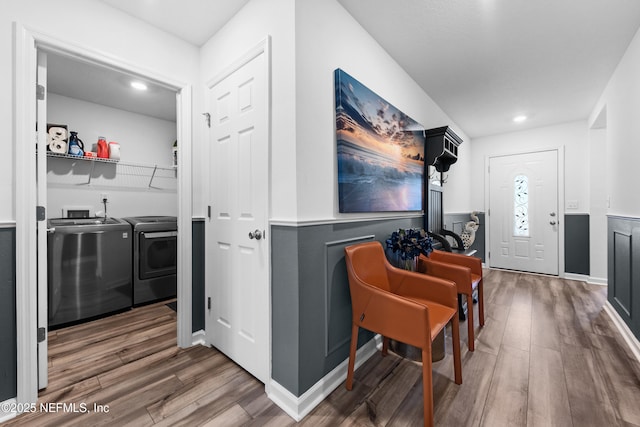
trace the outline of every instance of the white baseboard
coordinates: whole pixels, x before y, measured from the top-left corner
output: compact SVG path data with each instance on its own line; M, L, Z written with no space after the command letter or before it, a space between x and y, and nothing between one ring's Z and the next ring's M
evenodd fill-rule
M581 281L586 282L588 281L589 276L580 274L570 273L565 272L562 276L562 278L569 280Z
M300 421L319 404L334 390L344 382L347 376L348 362L348 358L315 384L301 396L297 397L278 383L272 379L269 384L268 397L296 421ZM381 339L379 335L361 347L356 353L355 370L373 355L381 344Z
M192 333L192 346L199 345L201 345L206 346L205 337L205 332L204 330L200 330Z
M7 421L14 418L18 415L16 411L5 412L6 409L12 408L16 408L16 399L12 398L0 403L0 423Z
M605 310L623 337L632 352L635 356L638 361L640 361L640 343L624 321L619 315L615 309L610 303L609 301L606 301L604 307Z
M592 284L604 286L608 286L608 279L606 278L602 278L590 276L587 280L587 283Z
M582 281L590 284L607 286L608 282L606 278L602 278L594 277L586 275L572 273L568 273L564 272L563 278L569 280Z

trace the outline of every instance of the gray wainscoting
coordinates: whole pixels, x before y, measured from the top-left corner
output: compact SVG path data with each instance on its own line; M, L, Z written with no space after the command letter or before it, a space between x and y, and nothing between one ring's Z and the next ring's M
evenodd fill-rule
M486 245L485 230L485 216L484 212L478 212L477 216L480 224L475 236L474 243L469 247L477 251L474 256L481 258L482 262L485 262ZM452 231L460 235L464 229L465 224L471 220L470 214L444 214L443 216L444 228Z
M204 219L193 219L192 222L192 311L192 332L194 332L205 329L205 224Z
M272 378L296 396L300 396L348 357L351 329L351 304L343 250L345 246L364 241L376 240L383 243L393 231L399 228L422 227L423 217L382 220L298 226L276 225L271 226L272 264ZM361 330L359 346L373 338L373 333Z
M640 340L640 219L609 216L608 221L608 300L636 337Z
M0 228L0 353L0 402L17 396L17 349L15 300L16 296L15 265L15 228Z
M565 272L586 275L590 275L590 245L589 214L564 214L565 246Z

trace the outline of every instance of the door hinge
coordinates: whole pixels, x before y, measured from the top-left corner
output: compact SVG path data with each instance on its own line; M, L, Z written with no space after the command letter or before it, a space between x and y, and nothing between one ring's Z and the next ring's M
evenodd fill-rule
M46 210L44 206L36 206L36 220L39 221L44 221L46 218Z
M201 114L205 116L207 127L210 128L211 126L211 117L210 113L206 112Z
M45 92L46 94L45 88L43 85L39 85L39 83L36 87L36 95L38 100L44 100L45 98Z
M209 221L211 218L211 208L210 204L207 208L207 214Z
M207 306L208 310L211 310L211 297L208 297L207 300Z
M37 342L40 343L45 341L46 337L46 328L44 327L39 327L37 330Z
M488 251L488 257L490 260L490 251Z

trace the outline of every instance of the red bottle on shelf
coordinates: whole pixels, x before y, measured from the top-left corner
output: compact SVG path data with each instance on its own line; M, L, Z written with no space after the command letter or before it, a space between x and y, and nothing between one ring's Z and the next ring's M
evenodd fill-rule
M97 149L97 157L100 158L109 158L109 151L107 143L105 138L104 137L100 137L98 138Z

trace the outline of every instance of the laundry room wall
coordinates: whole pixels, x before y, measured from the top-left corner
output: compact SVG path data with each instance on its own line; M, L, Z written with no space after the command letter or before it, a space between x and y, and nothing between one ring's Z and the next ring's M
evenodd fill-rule
M63 207L89 207L94 214L103 214L102 196L107 195L107 215L114 217L145 215L177 215L177 181L175 171L172 167L172 147L176 137L176 123L51 93L48 98L48 123L67 125L70 131L77 131L80 139L84 142L85 150L96 151L95 145L99 136L104 136L106 140L118 142L121 148L121 159L118 164L95 161L48 157L48 214L50 218L63 217Z

